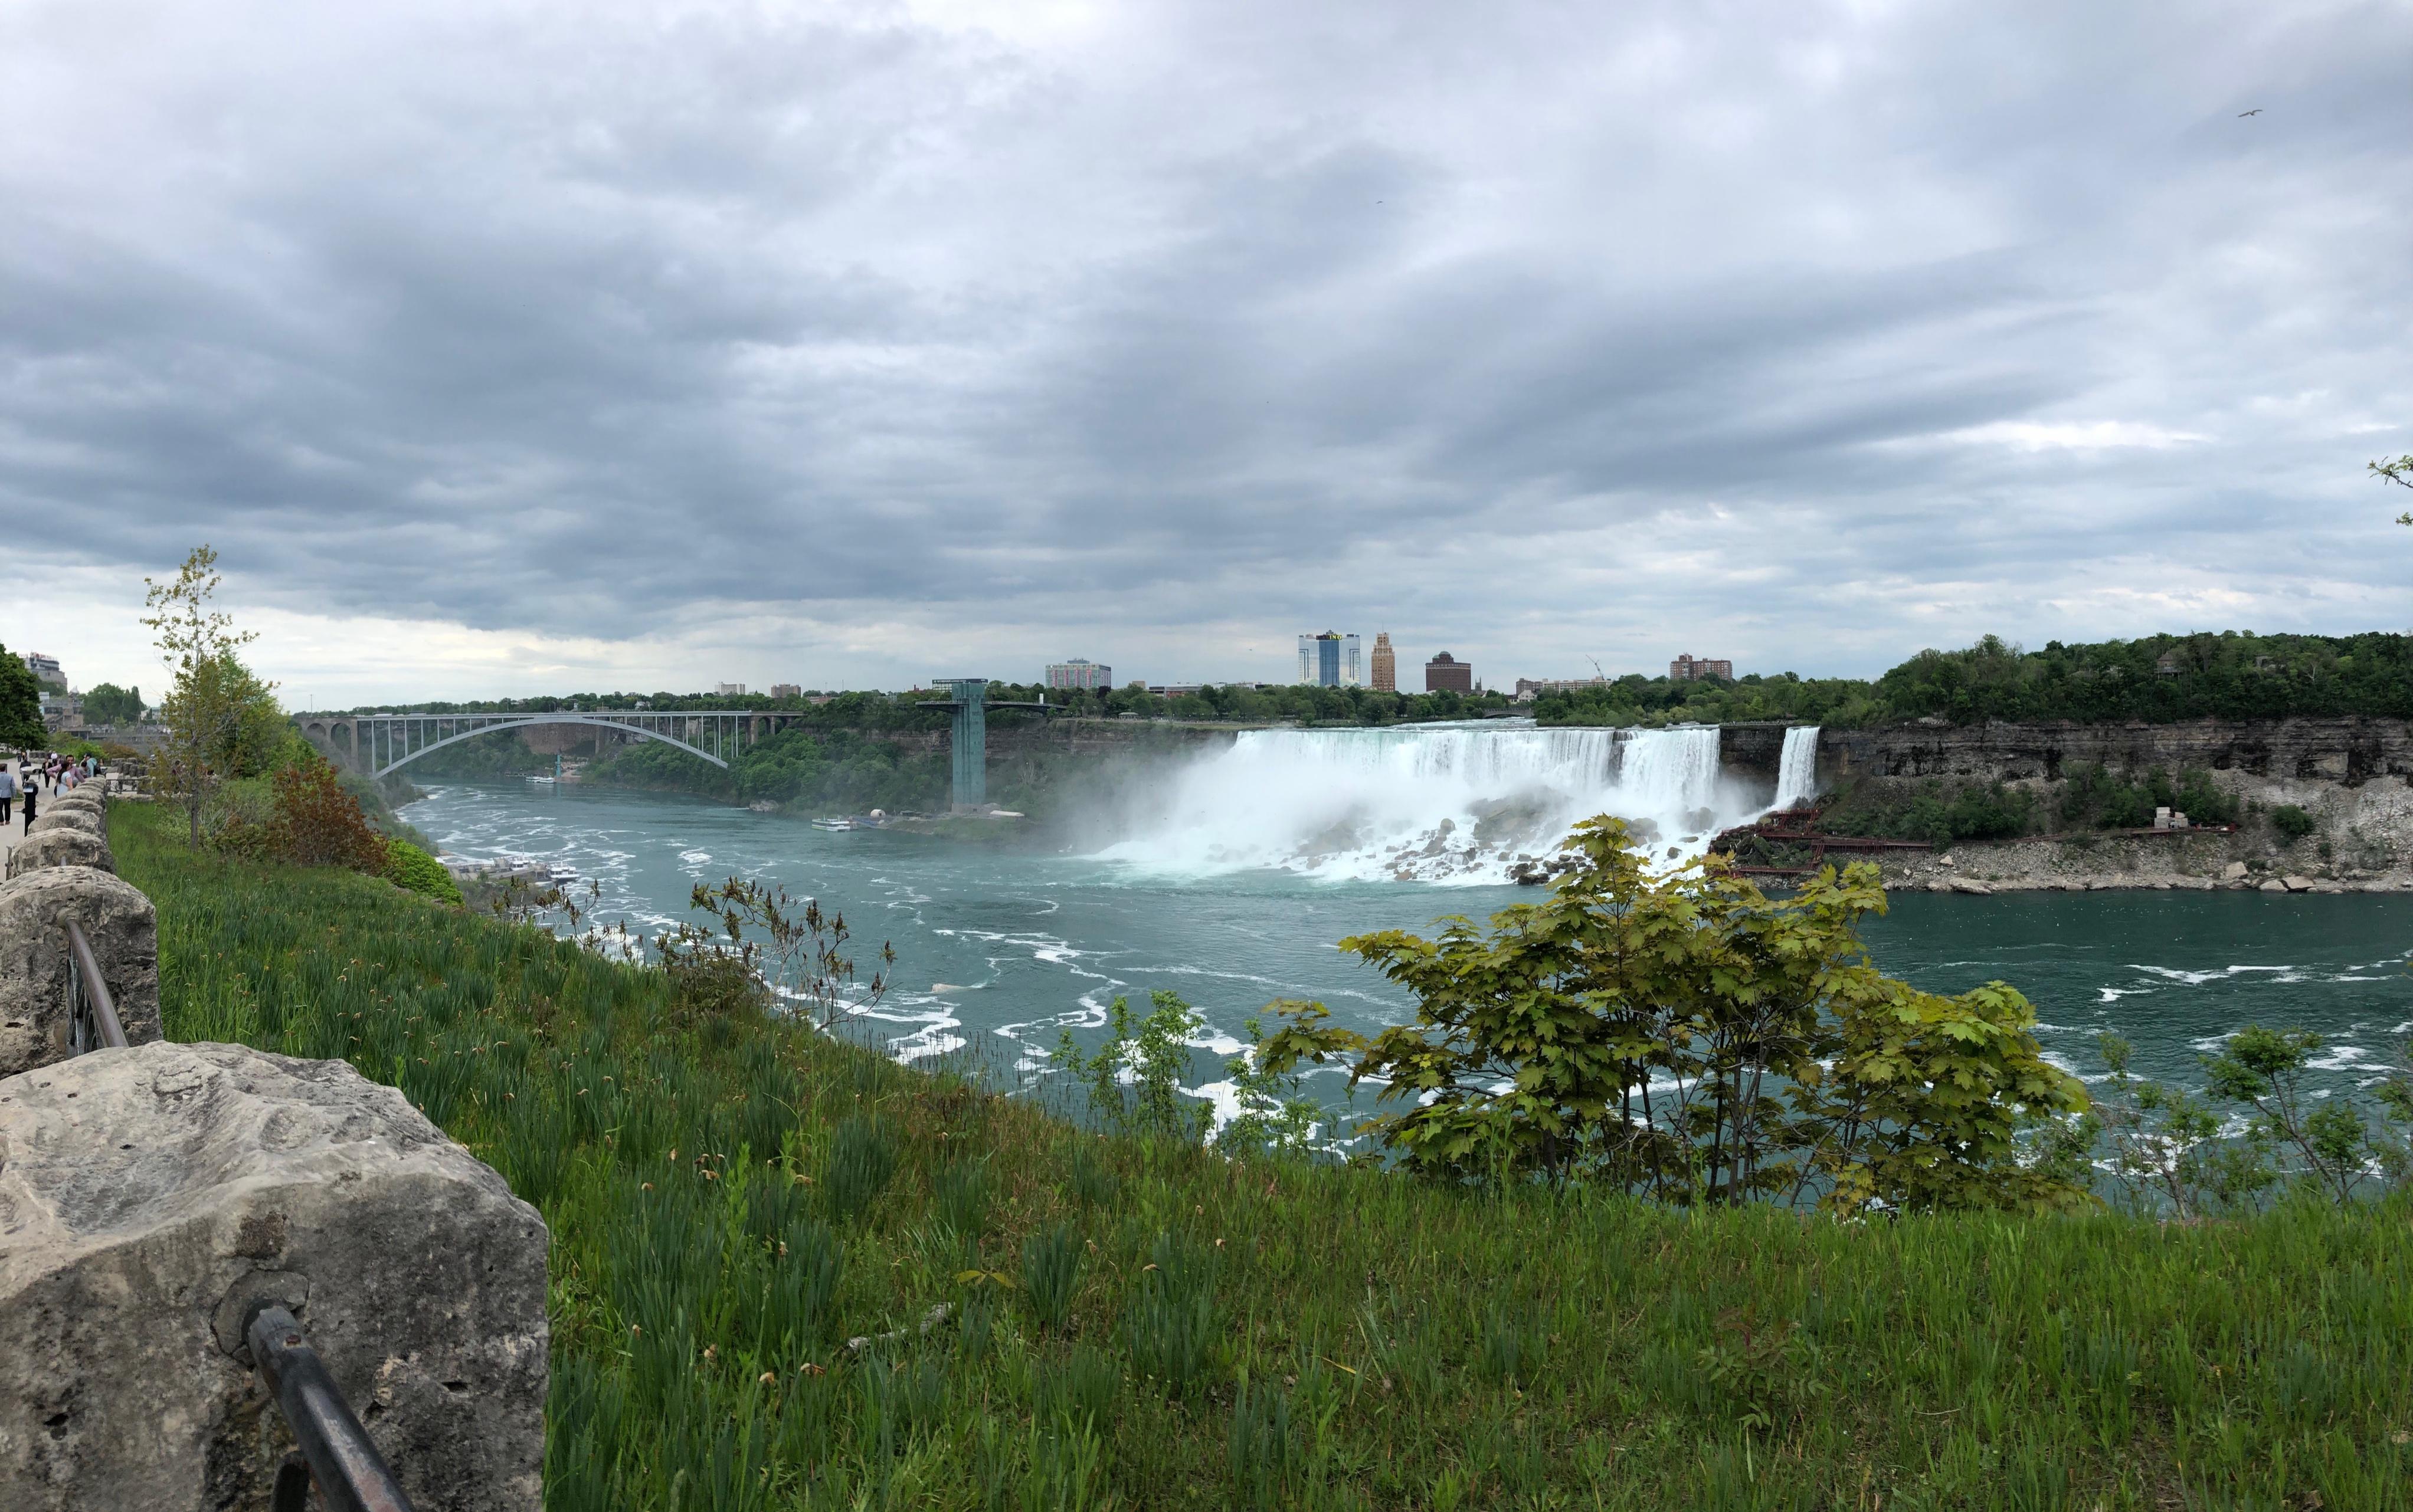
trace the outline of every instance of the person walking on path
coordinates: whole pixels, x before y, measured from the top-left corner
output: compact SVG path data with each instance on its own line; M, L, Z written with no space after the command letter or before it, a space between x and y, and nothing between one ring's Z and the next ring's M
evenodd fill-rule
M19 781L7 762L0 761L0 826L6 826L9 821Z
M32 824L37 816L38 784L28 784L23 790L23 810L24 832L29 835Z

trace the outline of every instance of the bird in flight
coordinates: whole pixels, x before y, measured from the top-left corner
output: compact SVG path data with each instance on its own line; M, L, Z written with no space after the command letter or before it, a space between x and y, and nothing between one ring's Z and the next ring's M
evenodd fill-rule
M2244 112L2240 112L2239 118L2243 118L2258 115L2263 112L2261 108L2258 108Z

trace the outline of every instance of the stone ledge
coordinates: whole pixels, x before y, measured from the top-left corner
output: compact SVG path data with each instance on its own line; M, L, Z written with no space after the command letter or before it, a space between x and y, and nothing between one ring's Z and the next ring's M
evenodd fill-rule
M98 1508L262 1508L289 1436L253 1373L227 1345L254 1293L288 1303L418 1506L479 1512L539 1506L547 1373L546 1234L541 1218L495 1173L429 1123L396 1090L369 1082L346 1063L299 1061L233 1046L155 1044L86 1055L0 1081L0 1506L17 1512Z
M25 872L0 885L0 1078L65 1059L67 1052L67 996L69 960L63 921L73 917L86 933L130 1045L159 1039L155 909L141 891L111 873L83 865L56 865Z

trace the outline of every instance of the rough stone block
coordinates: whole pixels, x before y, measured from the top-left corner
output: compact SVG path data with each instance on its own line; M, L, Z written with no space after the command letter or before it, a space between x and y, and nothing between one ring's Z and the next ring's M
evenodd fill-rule
M77 805L45 801L38 804L37 815L25 829L28 836L62 829L71 829L82 831L105 842L106 829L103 815L87 805Z
M84 866L113 873L113 857L107 843L80 829L64 828L40 831L17 844L7 857L7 874L10 879L39 869L59 866Z
M267 1507L274 1473L291 1436L241 1349L243 1314L261 1297L289 1306L417 1506L474 1512L540 1505L547 1371L546 1233L540 1215L391 1089L369 1082L346 1063L299 1061L234 1046L155 1044L94 1053L0 1081L0 1506L13 1512Z
M108 872L85 865L63 865L31 871L0 884L0 1076L10 1076L63 1059L67 1054L69 954L63 921L73 916L86 934L130 1045L160 1038L155 910L142 892Z

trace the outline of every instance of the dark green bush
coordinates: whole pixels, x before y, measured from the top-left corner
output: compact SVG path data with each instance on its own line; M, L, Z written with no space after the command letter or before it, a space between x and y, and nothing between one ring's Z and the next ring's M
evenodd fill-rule
M464 902L456 883L443 865L424 850L407 841L390 838L387 843L387 861L384 875L400 888L457 905Z
M2121 778L2095 765L2074 765L2064 770L2065 783L2060 806L2061 827L2066 829L2151 828L2159 806L2187 815L2192 825L2234 824L2240 815L2240 801L2215 785L2207 771L2184 768L2174 780L2163 768L2152 768L2139 777Z
M2272 829L2287 841L2291 843L2305 838L2318 828L2317 821L2305 810L2299 805L2283 804L2273 807L2270 812L2270 819Z
M1998 840L2015 837L2032 829L2037 810L2034 795L2001 783L1949 786L1940 779L1931 779L1916 787L1862 783L1845 790L1821 819L1828 832L1931 841L1938 845L1963 840Z

